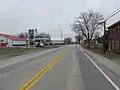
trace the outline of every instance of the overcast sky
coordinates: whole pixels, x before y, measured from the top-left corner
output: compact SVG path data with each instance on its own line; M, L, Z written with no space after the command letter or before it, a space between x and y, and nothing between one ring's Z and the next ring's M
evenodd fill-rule
M81 12L86 11L92 9L95 11L97 11L102 12L105 17L106 17L112 12L119 8L120 8L120 0L0 0L0 32L5 33L16 34L14 33L24 32L28 30L30 28L38 28L38 30L39 32L43 32L50 33L53 39L57 39L60 38L60 30L63 30L64 37L68 37L69 36L74 37L74 33L71 31L71 27L70 26L72 23L75 17L77 17L80 13ZM109 25L119 20L120 18L120 13L106 23Z

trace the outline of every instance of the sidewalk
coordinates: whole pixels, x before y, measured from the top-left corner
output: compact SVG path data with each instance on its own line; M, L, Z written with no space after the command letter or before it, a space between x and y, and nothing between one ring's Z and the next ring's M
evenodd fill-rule
M89 50L85 49L85 48L82 48L85 53L87 53L91 57L91 59L93 59L94 61L102 64L107 67L108 69L112 70L115 73L120 76L120 65L103 56L99 55ZM95 61L96 60L96 61Z

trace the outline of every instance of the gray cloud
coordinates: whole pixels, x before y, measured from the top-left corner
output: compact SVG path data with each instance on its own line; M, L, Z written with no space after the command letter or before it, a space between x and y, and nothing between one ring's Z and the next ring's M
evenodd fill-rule
M78 16L80 13L81 12L86 11L92 9L103 13L106 18L110 13L118 8L119 8L120 0L0 0L0 32L3 32L12 34L17 33L22 31L26 31L30 28L38 28L39 30L39 32L44 32L49 33L51 34L53 38L60 38L60 30L63 30L64 34L64 37L71 36L73 37L75 35L71 31L70 25L72 24L74 17ZM109 25L118 20L119 20L120 16L120 13L106 23Z

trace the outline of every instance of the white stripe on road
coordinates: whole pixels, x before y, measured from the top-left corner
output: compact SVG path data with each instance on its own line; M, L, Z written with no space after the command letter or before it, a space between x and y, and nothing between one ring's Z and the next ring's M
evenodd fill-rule
M99 66L86 54L82 49L83 48L80 49L83 53L91 62L100 72L109 82L116 90L120 90L120 88L109 78Z

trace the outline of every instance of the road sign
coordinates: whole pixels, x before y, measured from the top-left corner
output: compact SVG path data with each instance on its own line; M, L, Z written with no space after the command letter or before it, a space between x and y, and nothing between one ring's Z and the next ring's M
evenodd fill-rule
M29 40L34 39L34 29L29 29Z

